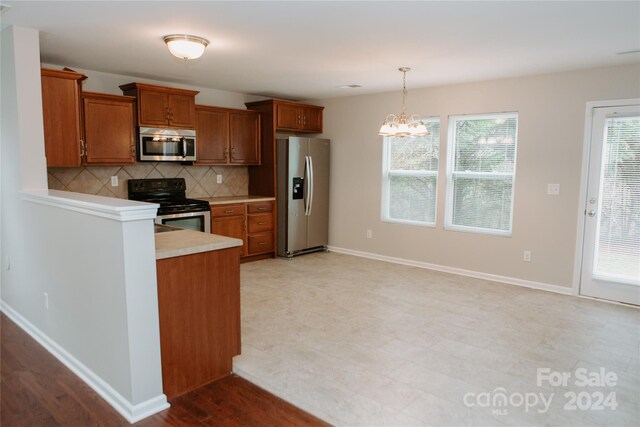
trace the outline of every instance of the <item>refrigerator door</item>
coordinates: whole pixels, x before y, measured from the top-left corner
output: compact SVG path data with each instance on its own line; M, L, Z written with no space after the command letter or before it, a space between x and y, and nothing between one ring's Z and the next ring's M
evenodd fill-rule
M307 223L308 217L305 212L308 210L309 196L309 186L308 151L308 138L290 137L287 144L288 148L287 171L288 169L287 194L287 209L286 214L287 226L287 232L285 250L288 253L306 249L307 247ZM294 188L297 194L301 187L295 188L293 184L298 185L302 184L303 198L294 197Z
M308 141L310 164L310 186L309 193L310 197L307 210L308 214L306 249L328 245L329 191L330 149L329 140L323 139L309 139Z

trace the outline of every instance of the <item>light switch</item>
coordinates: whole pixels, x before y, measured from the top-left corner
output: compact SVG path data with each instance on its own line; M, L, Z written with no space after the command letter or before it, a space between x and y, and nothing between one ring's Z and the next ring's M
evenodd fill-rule
M548 184L547 189L547 194L550 195L560 195L560 184Z
M216 175L217 183L218 184L222 184L223 180L223 176L221 175Z
M111 183L112 187L117 187L119 184L118 176L111 176Z

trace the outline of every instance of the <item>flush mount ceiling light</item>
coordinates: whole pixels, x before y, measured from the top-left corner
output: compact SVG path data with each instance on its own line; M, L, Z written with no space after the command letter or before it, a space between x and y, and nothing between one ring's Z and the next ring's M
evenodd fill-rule
M184 34L174 34L165 36L163 39L171 53L175 56L181 59L196 59L202 56L205 48L209 43L209 41L201 37Z
M407 117L405 110L405 101L407 93L406 86L406 73L412 69L408 67L402 67L398 69L403 73L403 87L402 110L399 116L390 113L386 118L377 135L397 137L416 136L425 136L429 134L423 121L420 116L414 114Z

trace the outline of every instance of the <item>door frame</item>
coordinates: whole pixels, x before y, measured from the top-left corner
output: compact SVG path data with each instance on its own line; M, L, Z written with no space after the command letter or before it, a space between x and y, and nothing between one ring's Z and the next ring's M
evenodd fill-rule
M595 108L612 107L620 107L640 104L640 98L633 98L629 99L624 99L601 101L587 101L586 106L582 158L580 190L577 215L578 213L574 268L572 291L573 295L580 296L580 284L582 271L583 257L584 232L586 223L585 212L585 208L587 201L587 187L588 183L592 136L593 116ZM586 295L585 298L593 298Z

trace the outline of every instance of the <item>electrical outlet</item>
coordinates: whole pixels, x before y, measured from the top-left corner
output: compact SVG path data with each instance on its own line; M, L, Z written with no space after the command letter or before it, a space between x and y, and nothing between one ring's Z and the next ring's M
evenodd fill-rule
M532 252L529 250L525 250L523 253L523 261L526 262L531 262L531 260Z
M43 293L44 297L44 301L45 309L48 310L49 310L49 300L48 293L46 292Z
M560 184L548 184L547 189L547 194L550 195L560 195Z
M113 187L117 187L119 184L118 176L111 176L111 186Z
M366 232L366 236L368 239L372 239L372 231L371 229L367 229Z
M223 176L221 175L216 175L217 183L218 184L222 184L223 182Z

